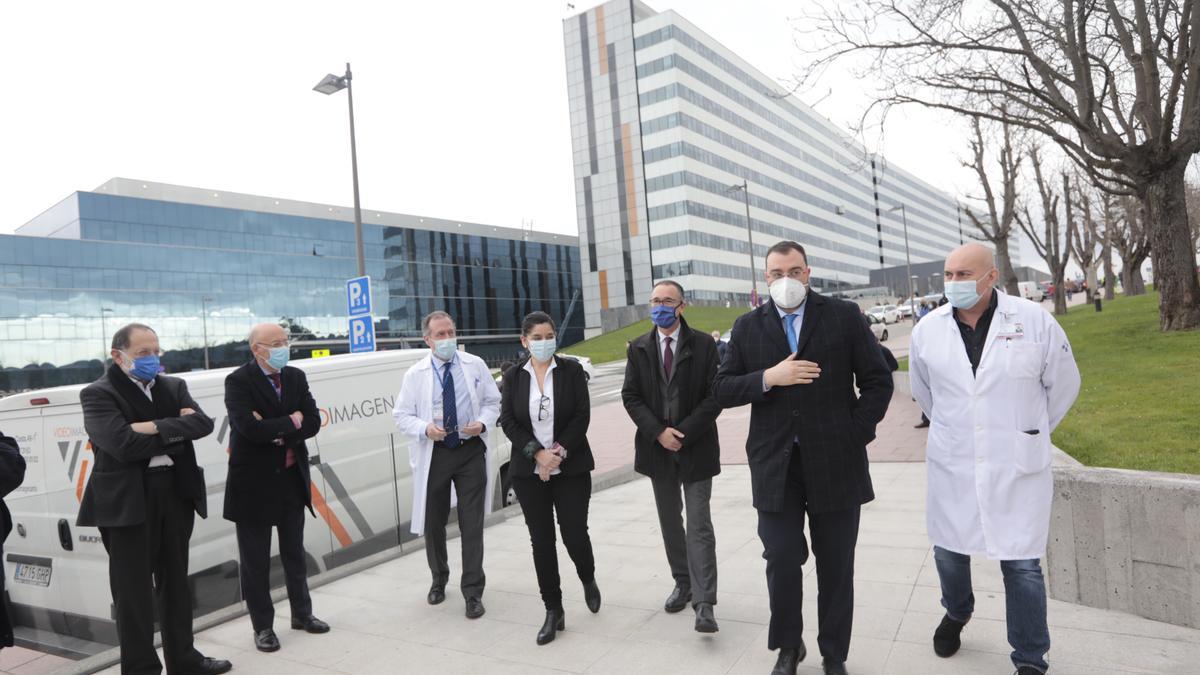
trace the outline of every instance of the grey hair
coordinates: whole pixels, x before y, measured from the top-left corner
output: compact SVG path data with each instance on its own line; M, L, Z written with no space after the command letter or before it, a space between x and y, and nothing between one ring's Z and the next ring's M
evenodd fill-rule
M119 351L123 351L129 348L133 332L137 330L143 330L148 331L157 335L156 331L147 325L139 323L130 323L119 329L113 336L111 344L111 349Z
M430 336L430 325L431 321L441 318L449 319L453 324L454 320L447 312L440 310L435 310L425 315L422 321L422 326L423 336Z

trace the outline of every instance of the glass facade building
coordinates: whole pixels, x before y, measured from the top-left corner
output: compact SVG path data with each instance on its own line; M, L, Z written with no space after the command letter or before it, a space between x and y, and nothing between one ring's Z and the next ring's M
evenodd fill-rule
M203 368L206 343L212 368L243 363L248 357L245 340L250 327L257 322L283 321L305 349L293 349L293 358L309 356L309 347L346 352L346 279L357 275L352 209L332 206L113 178L92 192L76 192L11 235L0 235L0 392L76 383L98 377L113 331L132 320L147 323L158 331L168 372ZM517 352L520 321L528 311L544 310L561 322L575 304L574 316L563 332L564 345L582 338L582 306L577 238L435 218L363 210L366 273L371 277L377 340L383 349L420 345L420 319L431 310L444 309L453 315L466 348L494 362Z
M908 242L913 262L940 260L964 239L958 205L953 198L866 149L815 111L780 91L774 82L675 12L658 12L635 0L613 0L563 21L586 322L589 331L609 330L631 319L653 279L674 278L684 285L692 301L747 303L751 274L761 277L766 248L784 238L804 243L818 290L868 284L869 271L906 261L901 213L890 208L904 203L908 221ZM747 183L754 248L750 251L744 193L737 188Z

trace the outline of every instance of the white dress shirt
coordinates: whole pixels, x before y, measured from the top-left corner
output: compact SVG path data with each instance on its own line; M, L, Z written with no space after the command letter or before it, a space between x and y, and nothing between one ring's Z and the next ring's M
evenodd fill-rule
M682 323L679 322L672 333L668 335L663 335L662 331L657 328L655 332L659 350L660 364L665 363L666 349L668 348L665 343L666 338L671 338L670 348L673 357L678 356L679 341L678 339Z
M543 387L539 389L537 377L533 364L533 359L529 358L524 368L530 375L531 382L529 390L529 413L534 437L540 445L540 449L554 447L554 396L552 372L556 367L556 361L552 358L546 372ZM546 412L545 419L539 421L539 412L543 409L542 400L543 396L547 398L544 408ZM553 469L551 476L560 473L560 469ZM534 473L537 474L537 465L535 461Z
M163 454L152 456L147 467L150 468L165 466L173 466L174 462L169 455ZM147 383L130 376L130 380L153 402L152 389L156 381L155 379Z

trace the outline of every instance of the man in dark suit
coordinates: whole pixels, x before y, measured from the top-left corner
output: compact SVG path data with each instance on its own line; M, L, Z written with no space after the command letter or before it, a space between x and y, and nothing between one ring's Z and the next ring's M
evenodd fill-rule
M130 324L115 332L111 345L112 363L102 377L80 393L86 431L95 455L95 466L82 496L77 526L97 526L110 559L109 572L121 653L122 674L157 674L163 672L153 642L156 604L167 671L173 674L225 673L232 668L231 662L203 657L193 646L191 597L188 584L188 554L195 513L207 517L207 497L203 471L197 464L192 442L211 434L214 423L191 397L183 380L159 374L159 341L153 329L141 324Z
M26 463L15 440L0 433L0 545L6 540L12 529L12 521L10 511L2 499L22 484L25 475ZM10 614L7 594L4 590L5 584L5 575L0 571L0 648L14 646L13 627ZM0 561L4 558L0 550Z
M270 557L272 528L278 529L280 553L292 616L291 628L312 633L327 633L330 626L312 615L303 542L306 508L312 513L309 466L306 439L314 437L320 429L319 412L303 371L287 365L290 349L287 333L277 324L259 324L252 329L248 340L254 360L226 376L225 401L231 427L229 466L225 493L224 518L236 523L242 592L250 612L256 648L267 653L281 648L273 628L274 610L270 592Z
M768 648L781 650L772 675L793 675L807 652L802 639L802 566L810 553L802 532L806 513L815 551L818 592L818 641L826 674L844 674L853 618L853 568L861 505L874 498L865 450L892 397L893 381L869 326L856 305L806 291L811 272L802 245L786 240L769 248L765 270L772 300L736 320L727 353L714 382L714 396L723 408L753 404L746 448L752 477L753 502L759 516L758 534L763 543L771 610Z
M713 340L716 346L719 361L724 359L725 354L727 350L727 345L721 338L721 332L713 330L711 334Z
M717 573L714 533L709 506L713 477L720 472L720 446L715 421L721 409L712 396L712 383L719 364L716 342L709 336L690 329L683 317L685 306L682 285L668 280L655 285L650 302L654 330L632 341L629 351L622 394L623 402L638 431L635 436L635 470L651 478L665 549L675 586L664 606L668 613L680 612L691 600L696 615L695 630L705 633L717 632L718 626L712 611L716 601ZM687 528L681 515L686 504Z

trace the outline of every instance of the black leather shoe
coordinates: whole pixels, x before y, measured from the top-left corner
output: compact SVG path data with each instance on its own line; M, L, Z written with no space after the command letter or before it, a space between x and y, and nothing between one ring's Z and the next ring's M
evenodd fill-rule
M326 623L311 615L304 618L292 618L291 623L292 630L303 630L309 633L316 634L322 634L330 631L330 626Z
M217 675L229 672L233 667L231 661L205 657L201 663L194 670L190 671L189 675Z
M935 653L940 657L946 658L955 654L961 646L960 634L966 622L958 622L945 615L933 636L933 645Z
M843 662L826 659L823 662L823 667L825 675L847 675L847 671Z
M479 598L467 598L465 614L468 619L477 619L481 617L485 614L485 609L483 604Z
M802 640L799 648L781 648L775 666L771 672L771 675L795 675L799 663L803 661L806 656L806 648Z
M272 628L255 632L254 639L255 645L258 650L264 652L272 652L280 650L280 644L276 635Z
M598 613L601 606L601 595L595 580L583 584L586 605L592 613Z
M545 621L543 625L539 631L536 640L538 645L544 645L554 640L556 636L556 632L565 630L565 617L563 609L547 610Z
M1018 668L1013 675L1044 675L1043 672L1032 666L1024 665Z
M930 422L926 421L922 421L916 425L914 425L914 428L917 429L926 428L930 426Z
M683 610L691 599L691 594L690 587L676 585L674 589L666 601L664 607L665 611L669 613L676 613Z
M445 595L444 586L435 584L431 588L426 599L430 605L436 605L442 603L445 599Z
M695 631L702 633L716 633L719 629L713 613L713 606L708 603L697 603L694 608L696 616L695 623Z

